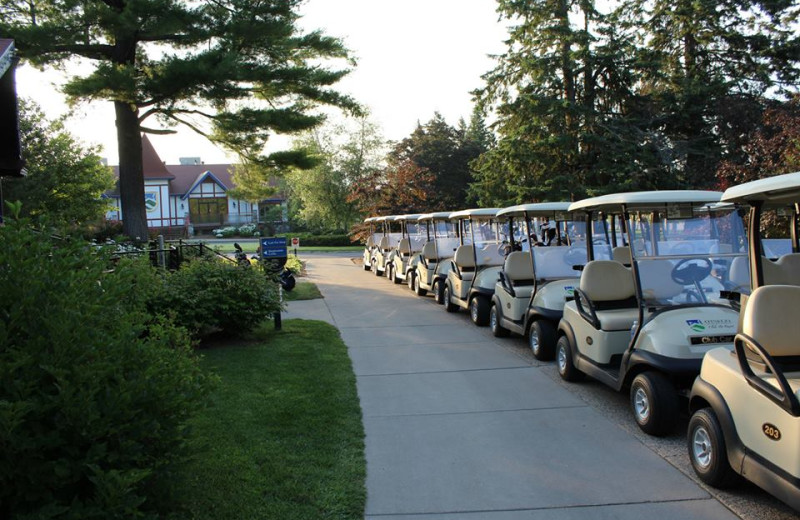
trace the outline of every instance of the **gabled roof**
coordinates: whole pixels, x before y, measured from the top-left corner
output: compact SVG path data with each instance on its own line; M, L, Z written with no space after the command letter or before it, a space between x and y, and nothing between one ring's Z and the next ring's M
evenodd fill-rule
M171 180L175 178L168 170L165 164L158 155L146 134L142 135L142 150L143 172L145 179L167 179Z
M228 187L223 183L210 171L206 169L206 171L198 175L195 180L185 193L180 197L185 200L198 186L204 182L209 179L213 182L220 186L223 190L227 191ZM177 195L178 191L173 194Z

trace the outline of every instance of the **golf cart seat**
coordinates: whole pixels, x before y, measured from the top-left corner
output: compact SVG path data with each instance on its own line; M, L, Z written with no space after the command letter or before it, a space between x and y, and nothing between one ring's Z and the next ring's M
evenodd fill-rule
M379 248L383 251L389 251L391 250L391 246L389 237L385 236L383 237L382 237L379 244Z
M584 268L580 280L580 292L589 302L589 312L584 311L580 314L596 327L604 331L630 330L634 322L639 316L639 311L635 298L635 287L632 272L618 261L610 260L595 260L587 263Z
M411 247L410 241L407 237L400 240L398 246L398 250L401 256L406 257L410 256L412 252Z
M800 286L800 253L792 253L781 256L775 263L767 259L762 259L764 279L765 284L772 285L787 285Z
M799 398L800 382L800 344L797 340L800 335L800 320L786 319L786 309L797 309L800 304L800 287L787 285L768 285L757 288L750 297L742 319L742 335L747 336L753 340L767 352L779 370L785 376L793 391ZM757 375L777 388L779 384L774 373L766 371ZM759 360L759 355L749 351L755 350L745 344L747 357L752 360Z
M427 265L429 263L437 263L438 259L436 244L432 241L425 244L422 249L422 256Z
M619 246L612 249L612 259L622 264L627 267L630 267L632 263L631 251L630 247L626 246Z
M472 245L461 245L456 249L453 259L453 264L455 268L453 271L458 278L462 280L472 280L474 276L476 268L474 253L474 249Z
M522 297L529 298L534 287L534 278L530 255L526 252L512 252L505 259L503 270L503 274L508 283L513 290L516 297Z
M375 246L374 236L369 235L366 242L366 247L369 248L371 248Z
M674 265L670 260L643 260L638 263L639 273L643 288L642 293L643 298L648 302L666 304L671 299L684 291L684 286L674 281L671 277Z
M748 258L744 256L734 258L731 262L728 273L728 279L730 290L741 293L749 292L750 286L750 271Z

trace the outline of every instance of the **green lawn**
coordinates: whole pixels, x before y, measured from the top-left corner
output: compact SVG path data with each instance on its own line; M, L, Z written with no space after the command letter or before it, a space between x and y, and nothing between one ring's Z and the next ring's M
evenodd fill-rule
M346 348L335 328L323 322L288 319L277 333L270 321L258 332L258 343L243 345L235 342L203 351L205 368L219 375L220 383L213 396L214 405L195 420L193 426L198 438L207 448L193 465L187 491L183 493L188 510L184 518L217 520L234 519L363 519L366 497L365 480L364 435L354 376Z
M284 300L289 301L309 300L323 298L319 290L315 284L311 282L301 281L297 281L296 285L292 291L288 292L284 291Z

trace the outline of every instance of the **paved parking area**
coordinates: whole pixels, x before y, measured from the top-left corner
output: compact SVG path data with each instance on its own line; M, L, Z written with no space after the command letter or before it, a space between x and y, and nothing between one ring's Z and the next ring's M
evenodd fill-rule
M751 485L728 494L706 489L692 478L682 433L659 440L641 434L627 411L627 398L595 383L566 384L559 379L553 365L534 360L522 338L496 339L487 329L475 327L464 313L448 314L429 297L419 298L406 288L364 271L348 257L316 255L307 257L309 276L319 287L325 299L292 303L283 319L297 317L326 320L338 327L351 356L365 421L367 467L367 519L485 519L490 520L615 518L636 520L646 515L661 519L773 519L796 518L789 509Z

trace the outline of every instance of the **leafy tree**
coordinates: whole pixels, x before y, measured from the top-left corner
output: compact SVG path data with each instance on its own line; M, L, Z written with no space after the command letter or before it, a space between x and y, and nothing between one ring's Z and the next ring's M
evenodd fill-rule
M714 185L714 174L719 163L742 145L738 137L749 132L748 126L760 119L763 96L781 93L797 86L800 47L794 24L800 9L795 2L750 0L693 1L689 0L629 0L619 5L618 14L624 32L637 39L639 61L642 73L641 91L659 107L654 122L671 152L671 168L682 184L693 187L708 187Z
M101 218L108 204L100 196L114 185L113 172L102 164L96 148L83 146L72 135L65 131L62 120L48 121L36 104L28 100L21 100L19 108L20 114L20 134L23 157L26 161L27 176L23 178L11 178L4 181L4 199L22 202L22 215L34 216L47 215L51 223L58 223L62 225L78 225Z
M489 138L485 133L485 128L476 127L471 135L471 129L462 123L458 129L450 126L439 113L435 113L433 118L425 124L419 124L412 134L395 145L394 149L388 154L388 160L393 171L428 171L435 179L430 193L426 194L427 206L429 210L451 210L466 207L468 198L468 188L472 180L470 163L484 151L485 143ZM409 168L408 162L413 163L417 168Z
M344 231L361 218L358 207L349 197L353 185L381 169L383 159L384 141L375 125L364 116L355 120L355 126L337 125L312 131L295 142L294 150L312 156L316 164L307 169L296 168L287 173L286 178L293 200L299 202L296 215L310 227L327 231Z
M320 104L357 109L353 100L330 89L348 70L332 70L323 66L329 59L349 59L340 41L317 32L301 35L296 28L297 7L302 0L225 0L197 2L186 0L96 0L74 1L42 0L0 0L0 33L15 39L21 56L37 66L61 65L75 58L95 64L87 75L72 75L64 90L73 100L108 100L114 102L118 135L120 193L125 233L134 238L147 236L142 165L141 132L170 132L171 125L184 124L249 160L279 170L298 163L294 154L260 155L270 134L299 132L317 126L324 118L310 110ZM143 126L146 121L156 119L161 128Z

